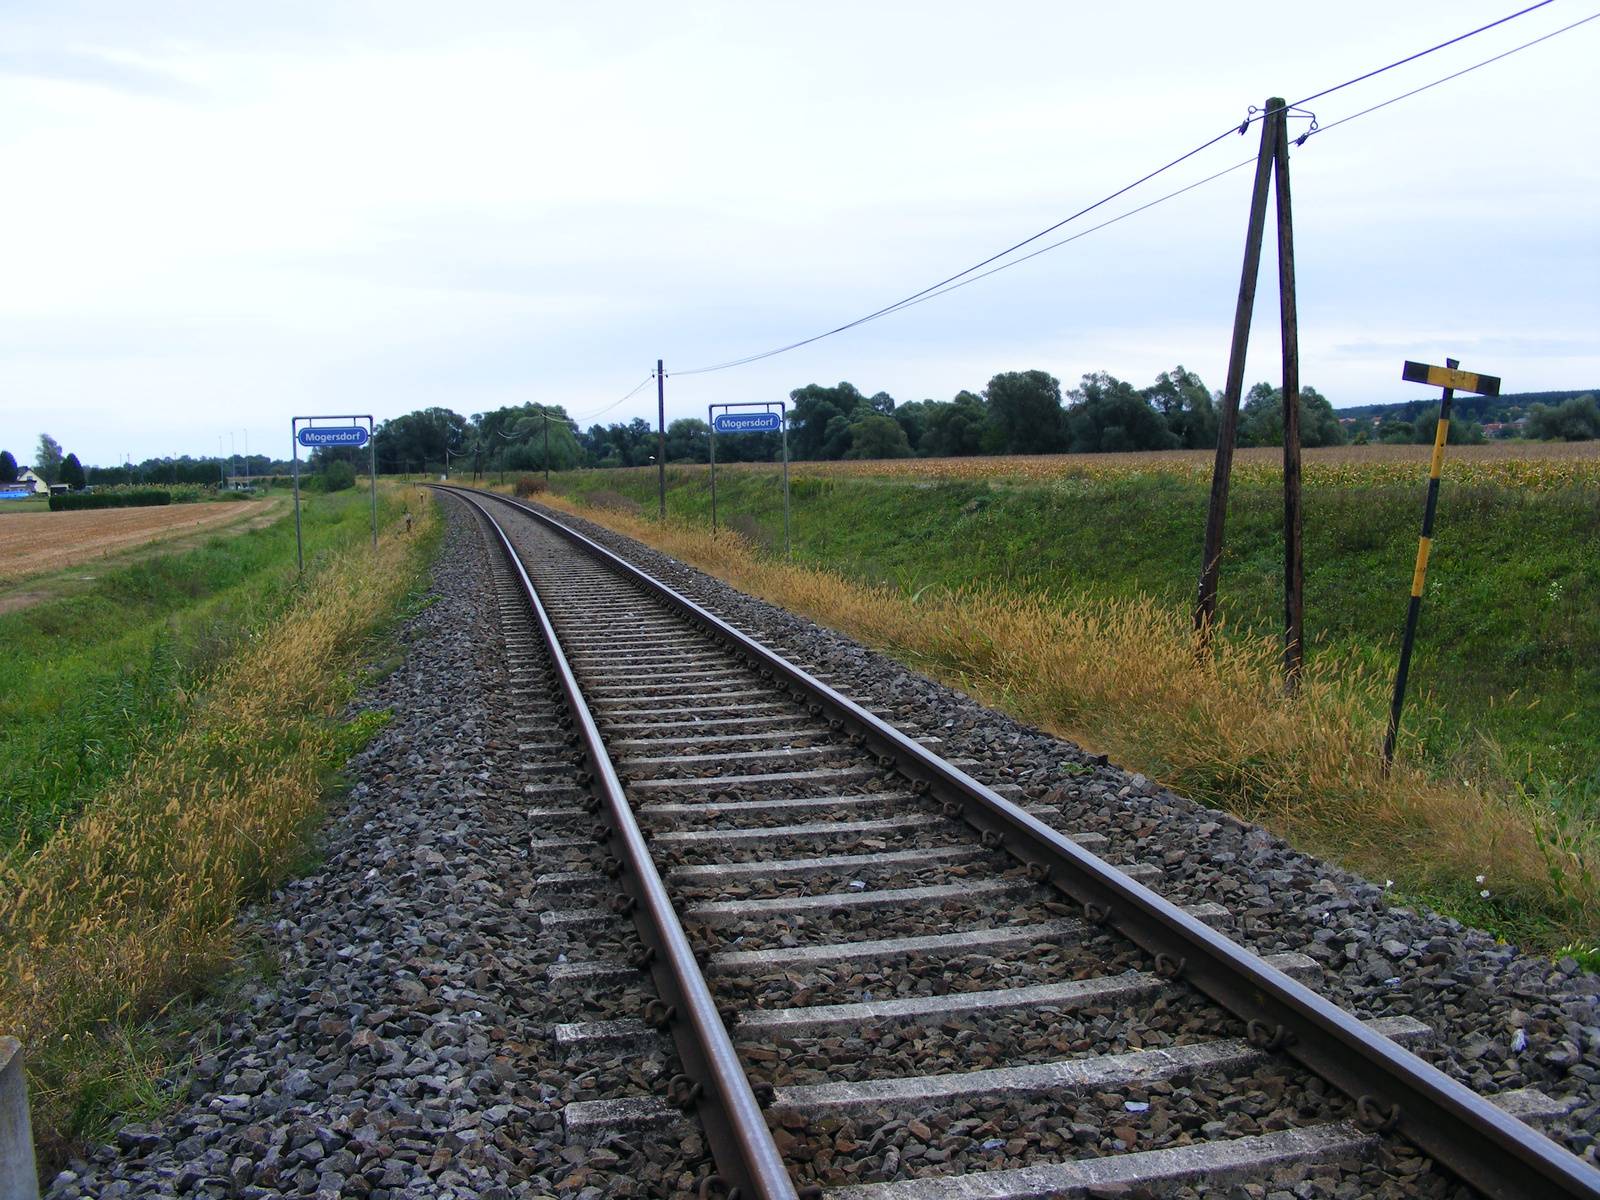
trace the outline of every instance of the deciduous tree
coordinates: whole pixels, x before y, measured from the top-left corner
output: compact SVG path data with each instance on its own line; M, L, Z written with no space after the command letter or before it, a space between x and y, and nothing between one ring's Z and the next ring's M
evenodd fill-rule
M666 433L667 461L672 462L684 462L707 463L709 456L710 426L704 421L694 418L679 418L668 424Z
M53 484L59 482L59 472L62 459L62 448L58 442L46 433L40 433L36 454L35 471L48 483Z
M1592 394L1565 400L1559 407L1534 403L1528 416L1525 436L1545 440L1579 441L1600 438L1600 411Z
M851 446L844 456L851 459L879 459L909 457L912 453L903 428L891 417L875 411L850 425Z
M1060 381L1043 370L997 374L991 379L985 390L989 426L993 436L985 439L985 449L999 453L1022 454L1055 453L1066 447Z
M1262 381L1250 388L1240 414L1238 441L1239 446L1283 446L1282 390ZM1346 444L1346 434L1329 401L1313 388L1303 385L1300 394L1300 417L1301 445L1308 448ZM1428 440L1432 439L1431 425Z
M949 402L930 402L926 417L927 427L917 449L925 457L973 456L981 453L983 436L988 424L987 409L982 398L964 389Z
M1105 372L1084 375L1080 386L1071 392L1072 404L1065 415L1070 453L1118 452L1175 449L1181 444L1178 435L1171 430L1164 415L1147 400L1145 395L1130 383L1119 380Z
M433 407L411 412L384 422L378 426L375 436L380 471L422 470L429 464L444 465L447 451L453 454L465 448L468 422L464 417L446 408Z
M1161 373L1154 384L1143 391L1144 398L1162 412L1169 429L1178 439L1180 448L1191 449L1214 448L1216 444L1218 419L1212 395L1198 376L1180 365L1171 371Z
M850 383L842 382L833 389L814 384L791 391L793 407L790 417L791 453L797 459L828 460L845 458L853 444L852 428L875 415L888 417L895 411L895 402L889 394L881 391L870 397L864 395Z

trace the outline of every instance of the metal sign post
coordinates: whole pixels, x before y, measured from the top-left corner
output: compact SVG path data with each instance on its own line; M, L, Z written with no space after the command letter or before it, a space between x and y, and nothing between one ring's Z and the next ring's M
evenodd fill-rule
M710 459L713 536L717 528L717 516L715 474L715 437L718 432L728 433L781 432L783 449L782 468L784 503L786 560L792 561L790 530L790 504L788 472L786 401L709 404L708 417L710 421ZM774 405L780 410L775 413L770 410ZM721 415L715 415L718 409L724 410Z
M294 416L291 423L294 497L298 563L300 574L304 571L303 545L298 478L298 450L302 445L308 448L335 447L369 448L373 547L377 550L378 538L377 526L375 429L373 415ZM344 425L315 427L312 423L318 420L352 422ZM362 420L368 422L365 428L353 423ZM299 428L301 422L306 422L306 429Z
M1386 774L1393 759L1409 669L1419 618L1449 425L1454 389L1482 395L1499 396L1500 379L1457 370L1458 360L1447 358L1444 368L1408 361L1403 366L1403 380L1443 387L1443 391L1431 462L1422 528L1387 730L1382 751L1383 768Z

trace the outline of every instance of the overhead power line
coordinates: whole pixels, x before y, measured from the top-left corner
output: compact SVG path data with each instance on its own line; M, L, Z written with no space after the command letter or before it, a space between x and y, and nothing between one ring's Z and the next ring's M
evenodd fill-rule
M654 380L654 372L618 400L602 408L580 418L575 418L574 422L591 420L608 412L617 407L636 394Z
M1240 125L1231 127L1144 175L1040 231L948 277L881 308L816 335L744 357L670 373L680 376L715 372L777 356L853 329L1000 271L1166 201L1238 169L1240 163L1078 234L997 266L1002 259L1102 207L1233 135L1246 133L1252 123L1265 117L1265 110L1252 110ZM1424 57L1551 4L1554 0L1541 1L1439 44L1320 91L1288 106L1292 110L1310 102ZM1585 22L1580 22L1427 85L1431 87L1542 41ZM1365 111L1372 111L1415 94L1425 86ZM619 401L594 415L598 416L623 402ZM643 387L642 383L622 399L629 398ZM1335 123L1341 124L1365 113L1359 113ZM1322 132L1334 126L1318 129L1313 124L1313 132Z
M1480 27L1417 53L1356 77L1295 102L1291 107L1298 107L1421 58L1553 3L1555 0L1539 0L1539 2Z
M900 305L894 311L932 299L992 275L1098 231L1221 178L1256 161L1253 156L1211 175L1073 235L1042 247L1028 254ZM1571 24L1417 88L1323 126L1314 128L1298 141L1303 144L1305 137L1322 133L1454 79L1585 24L1600 18L1599 12Z
M1114 200L1118 197L1174 167L1236 132L1231 125L1227 130L1142 177L1031 236L951 276L883 308L818 335L761 353L714 365L672 372L676 375L688 375L712 372L746 364L790 351L856 327L903 308L956 281L995 262Z
M1595 20L1600 17L1600 11L1547 34L1424 85L1311 131L1314 134L1320 134L1339 126L1460 77Z

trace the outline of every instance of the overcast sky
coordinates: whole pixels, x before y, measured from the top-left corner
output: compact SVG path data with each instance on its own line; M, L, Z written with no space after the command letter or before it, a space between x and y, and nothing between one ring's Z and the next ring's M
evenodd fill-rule
M596 415L667 360L667 416L704 415L707 402L777 399L803 383L845 381L907 401L979 389L996 371L1042 368L1065 382L1101 369L1142 384L1179 362L1222 386L1248 205L1248 168L946 297L774 359L711 375L671 375L813 335L902 297L1037 231L1223 130L1273 93L1296 100L1513 11L1511 0L1320 5L1022 3L572 4L10 0L0 18L0 443L26 462L42 429L89 463L244 446L284 456L291 414L374 412L380 419L432 404L470 413L535 399ZM1339 406L1415 396L1398 378L1402 360L1458 358L1518 391L1600 385L1599 20L1436 89L1312 138L1292 153L1303 378ZM1310 105L1323 125L1592 14L1595 0L1558 0L1537 12ZM1112 216L1254 155L1256 134L1227 140L1101 211ZM1247 380L1272 378L1279 370L1274 258L1267 254ZM653 386L595 419L654 416Z

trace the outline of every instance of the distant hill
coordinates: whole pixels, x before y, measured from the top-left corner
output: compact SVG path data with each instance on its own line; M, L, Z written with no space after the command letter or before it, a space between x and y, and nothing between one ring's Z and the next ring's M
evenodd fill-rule
M1568 399L1584 395L1600 395L1600 387L1569 390L1507 394L1495 397L1456 394L1453 403L1453 415L1462 419L1484 423L1509 420L1526 413L1534 404L1557 405ZM1420 414L1437 412L1439 396L1436 390L1430 397L1385 404L1375 404L1338 408L1334 411L1339 418L1359 418L1384 417L1412 423Z

